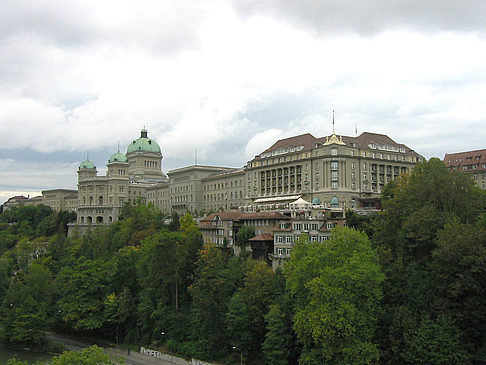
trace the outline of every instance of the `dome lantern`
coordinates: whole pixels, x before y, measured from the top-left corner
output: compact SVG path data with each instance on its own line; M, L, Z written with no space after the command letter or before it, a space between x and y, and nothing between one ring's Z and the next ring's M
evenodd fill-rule
M134 152L148 152L161 153L161 150L157 142L152 139L148 138L148 134L145 128L141 132L141 137L133 141L128 145L127 150L127 154Z

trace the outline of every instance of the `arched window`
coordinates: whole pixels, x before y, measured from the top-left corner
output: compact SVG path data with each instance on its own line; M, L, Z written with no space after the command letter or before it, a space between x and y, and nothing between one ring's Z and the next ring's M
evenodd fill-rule
M339 201L338 197L335 196L331 198L331 207L334 208L338 208L339 206Z
M92 223L92 218L93 217L89 216L87 218L87 223L90 224Z
M84 216L81 216L80 221L81 224L84 224L85 218L84 220Z
M103 223L103 217L102 216L98 216L96 219L96 222L99 223Z

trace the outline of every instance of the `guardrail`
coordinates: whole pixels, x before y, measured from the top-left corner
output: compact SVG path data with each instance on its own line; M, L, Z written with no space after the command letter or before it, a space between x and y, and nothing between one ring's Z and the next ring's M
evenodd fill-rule
M157 358L162 360L171 362L178 365L216 365L214 364L195 359L191 359L191 361L186 360L169 354L164 353L154 350L142 347L141 346L140 351L141 354Z

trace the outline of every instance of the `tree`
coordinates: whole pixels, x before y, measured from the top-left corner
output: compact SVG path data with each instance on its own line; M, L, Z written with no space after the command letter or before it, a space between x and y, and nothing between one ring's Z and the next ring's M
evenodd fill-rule
M18 275L12 282L5 294L0 312L1 316L0 322L1 326L2 336L6 342L10 343L25 344L39 346L45 342L45 331L49 328L51 323L50 319L53 315L54 291L52 276L48 269L39 264L32 264L27 271Z
M137 269L139 281L141 287L139 309L139 318L145 338L151 338L157 334L159 339L161 332L168 333L170 338L182 341L189 331L186 327L190 319L188 314L191 298L188 288L192 281L198 251L202 244L202 236L193 223L185 227L184 232L175 232L163 231L145 239L142 243Z
M231 346L226 329L226 316L231 298L238 287L241 287L244 273L241 263L237 260L228 258L222 251L211 244L206 244L200 251L194 275L194 283L189 287L192 298L193 337L198 347L198 353L205 358L220 359L227 355L230 350Z
M470 333L483 330L482 319L473 325L460 319L459 313L475 316L481 309L477 311L479 302L469 307L469 313L460 305L470 300L477 301L477 290L470 291L464 289L463 295L449 296L454 291L461 291L458 281L470 288L479 284L474 274L471 281L458 279L467 276L479 265L472 263L479 258L462 261L458 253L462 252L469 253L480 247L467 247L476 240L470 240L471 236L464 235L462 225L473 225L479 215L486 207L486 194L476 187L471 177L459 172L451 171L438 158L433 158L428 161L417 164L409 175L403 175L384 189L383 204L384 210L375 219L373 241L377 248L386 278L384 285L384 311L380 321L380 341L383 361L389 363L405 361L409 347L405 336L418 328L418 318L437 318L444 316L451 318L460 330L466 330ZM459 234L447 228L452 223ZM472 341L478 347L478 338Z
M435 246L434 239L437 232L443 227L445 223L455 218L462 222L473 222L476 218L478 212L484 210L486 201L484 195L469 176L455 172L451 172L438 158L433 158L426 162L418 163L410 175L403 175L387 187L387 194L384 198L383 205L384 209L377 220L373 237L374 243L389 249L395 260L403 260L405 264L414 261L420 264L428 262L431 253Z
M370 239L373 234L373 221L374 215L360 215L353 211L349 209L346 212L346 225L351 228L355 228L356 229L365 232Z
M228 336L231 338L231 343L246 360L249 356L256 340L255 332L253 330L251 312L248 307L245 299L241 291L237 291L232 297L228 307L228 311L226 315Z
M107 297L105 301L105 314L112 324L117 323L115 328L117 341L123 339L131 343L135 343L137 339L137 300L140 288L137 278L137 271L136 267L140 256L140 250L132 246L128 246L118 250L110 261L109 270L109 281L112 292Z
M434 320L427 317L422 318L415 329L409 332L405 333L405 341L407 346L407 350L404 355L406 361L410 364L422 364L427 365L438 364L465 364L471 362L462 339L462 332L456 327L451 319L443 316L440 316Z
M271 306L269 311L265 318L267 322L267 331L264 343L261 345L265 356L266 364L273 365L288 364L291 354L291 345L293 341L291 329L291 320L288 315L282 308L282 304L276 303Z
M471 349L476 361L486 361L486 351L483 346L486 342L486 298L484 291L486 284L486 268L484 264L486 260L486 217L482 216L475 224L463 224L455 222L446 225L443 230L439 231L437 237L437 247L432 254L431 274L436 290L433 307L441 314L452 318L462 332L465 342Z
M106 364L108 365L125 364L125 361L123 359L111 356L104 352L103 349L95 345L93 345L80 351L66 351L59 355L55 357L51 360L51 365L77 365L81 364L86 365L91 365Z
M228 330L232 342L246 358L250 355L254 358L261 357L262 353L261 345L265 339L265 316L269 310L270 304L274 301L276 290L276 279L275 274L269 266L263 261L256 261L250 260L247 265L251 267L245 273L244 285L234 294L230 304L227 318Z
M382 293L381 286L385 276L381 273L377 254L372 248L366 235L353 229L337 226L333 231L331 238L325 245L316 243L297 243L294 247L292 255L284 268L288 286L296 301L296 308L294 318L294 328L304 348L299 361L303 364L341 363L346 364L364 364L376 362L379 356L378 348L373 341Z
M64 266L58 274L57 281L60 287L60 298L58 304L61 311L63 320L70 326L76 330L92 330L101 328L105 322L104 309L104 301L109 292L108 279L108 265L106 261L100 260L91 260L84 257L80 257L74 263L73 267Z
M253 227L248 225L244 225L239 228L239 229L236 234L236 245L241 248L240 249L244 250L247 245L248 247L249 243L249 239L255 236L255 231Z

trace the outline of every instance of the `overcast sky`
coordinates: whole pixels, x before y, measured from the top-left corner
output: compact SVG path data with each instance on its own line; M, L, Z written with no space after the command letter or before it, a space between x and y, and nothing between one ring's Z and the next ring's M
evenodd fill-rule
M199 164L240 167L280 138L306 133L321 137L332 133L332 109L336 114L336 133L351 136L364 131L386 134L399 143L404 143L426 157L443 157L445 153L486 148L486 3L482 0L361 0L255 0L73 1L2 0L0 4L0 204L14 194L38 195L42 189L76 188L77 166L88 156L104 174L108 157L116 151L119 140L122 153L144 126L162 148L164 172L194 163L196 148Z

